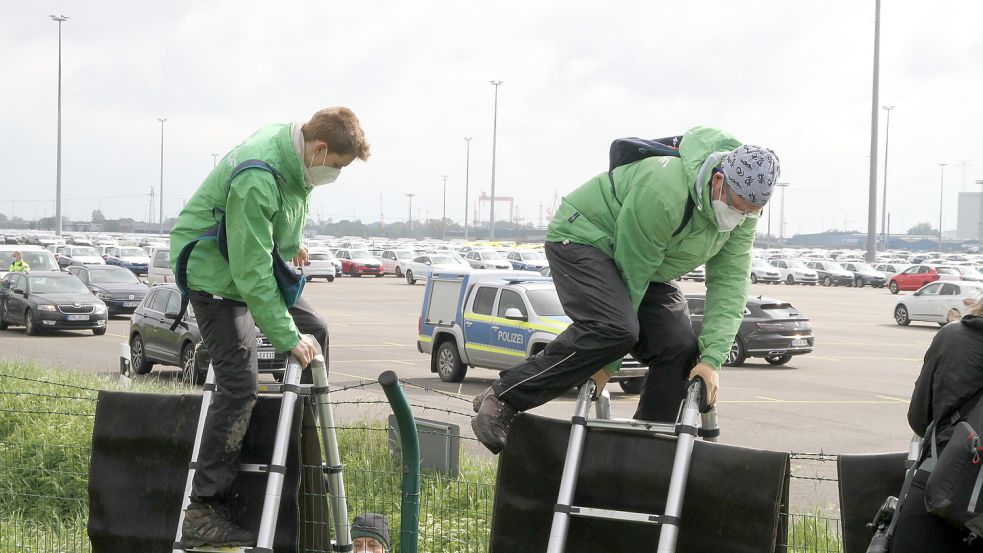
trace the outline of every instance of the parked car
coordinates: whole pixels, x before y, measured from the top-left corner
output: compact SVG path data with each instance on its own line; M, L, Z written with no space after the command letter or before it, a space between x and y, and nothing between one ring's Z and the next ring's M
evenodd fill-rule
M73 265L104 265L105 261L96 249L91 246L66 246L61 248L57 259L60 266L64 268Z
M472 250L466 254L465 259L473 269L492 269L507 270L512 268L512 264L499 252L492 250Z
M152 287L132 316L128 335L131 369L137 374L148 374L156 364L180 367L185 373L186 377L199 384L204 382L210 361L210 357L203 343L193 309L190 305L180 324L172 332L171 327L180 309L181 296L175 284L169 283ZM258 367L260 373L271 373L275 379L282 381L288 353L276 352L271 342L256 328Z
M408 249L389 249L384 251L381 256L381 260L383 267L384 274L393 274L397 277L403 277L401 261L411 260L419 255L414 250Z
M764 260L759 258L753 258L750 271L750 279L751 283L766 283L777 284L782 281L779 270Z
M881 263L874 266L875 270L879 271L885 274L886 279L889 281L895 276L911 266L911 265L907 263L889 262Z
M831 261L811 261L806 263L807 267L816 271L819 282L825 286L854 286L855 274L847 270L837 262Z
M724 363L727 366L738 366L743 364L749 356L763 358L771 365L783 365L789 362L793 356L806 354L813 351L814 341L810 319L801 313L790 304L784 301L760 296L749 296L747 302L742 322L732 347ZM704 311L706 299L704 294L685 294L690 313L690 317L694 332L698 334L702 330Z
M14 260L13 255L14 250L22 252L22 258L28 265L32 271L58 271L60 268L53 254L49 251L37 246L23 245L25 246L7 245L0 245L0 277L6 274L7 270Z
M27 335L36 335L45 330L66 330L89 329L96 335L106 334L108 314L105 303L94 296L76 276L58 271L32 271L28 273L18 272L8 273L0 282L0 331L11 325L24 325Z
M308 250L309 260L309 264L303 267L303 274L308 282L316 278L324 278L329 282L333 282L335 278L341 274L341 264L333 253L326 249L312 249ZM295 266L294 269L300 273L301 269Z
M133 313L148 291L148 287L143 283L130 271L121 267L109 265L103 266L72 266L67 268L68 272L80 279L94 295L105 303L110 315L121 313Z
M863 287L867 285L877 288L881 288L885 286L887 282L887 278L882 272L875 270L873 266L865 262L859 262L852 261L841 263L842 267L853 274L854 278L854 286L859 287Z
M513 269L518 270L539 271L544 267L548 266L548 262L544 252L528 250L516 250L507 254L506 258L511 264Z
M947 266L936 266L924 264L920 264L912 266L891 278L887 285L892 294L896 294L900 291L910 291L917 290L930 283L941 279L944 277L950 280L960 280L960 274L955 268Z
M106 248L106 264L119 266L129 270L137 275L146 275L148 271L150 262L150 258L143 249L136 247L123 247L111 246Z
M352 249L340 249L335 252L339 260L341 260L343 273L353 277L360 277L364 275L374 275L378 277L384 276L382 264L380 260L370 254L366 250Z
M935 322L941 326L959 320L980 297L983 292L983 284L978 282L948 281L937 281L924 286L911 295L901 297L894 309L894 319L898 325L907 326L913 321Z
M954 268L959 272L961 280L977 282L983 282L983 274L974 265L955 265Z
M700 265L687 273L680 277L680 280L690 280L696 282L701 282L705 281L706 276L705 271L705 265Z
M148 269L147 278L148 284L152 285L176 281L172 270L170 266L170 248L166 246L151 247L150 254L151 263Z
M449 254L439 253L433 253L416 257L411 260L401 262L401 268L402 272L405 276L406 282L411 285L415 284L417 280L428 280L431 272L452 271L469 271L470 267L466 265L462 265L458 260Z
M772 262L772 265L779 269L781 280L789 285L800 284L816 285L818 281L818 276L816 271L808 268L803 261L796 259L778 259Z

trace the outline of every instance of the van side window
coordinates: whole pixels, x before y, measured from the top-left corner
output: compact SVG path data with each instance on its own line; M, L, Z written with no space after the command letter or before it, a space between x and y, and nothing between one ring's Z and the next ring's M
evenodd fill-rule
M473 303L472 310L475 314L492 315L492 310L498 289L491 287L481 287L476 294L475 299Z

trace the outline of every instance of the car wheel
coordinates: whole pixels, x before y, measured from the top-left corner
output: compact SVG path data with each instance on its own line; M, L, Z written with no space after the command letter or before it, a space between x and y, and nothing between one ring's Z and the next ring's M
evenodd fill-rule
M898 285L896 281L891 281L888 286L889 290L892 294L897 294L899 293L899 289Z
M130 347L130 356L131 368L135 374L143 375L148 373L152 370L153 364L147 359L143 340L139 334L135 334L131 340Z
M107 328L108 327L105 326L98 328L93 328L92 331L94 335L98 336L105 335L107 332Z
M734 342L723 364L726 366L738 366L743 365L747 357L745 349L740 338L735 338Z
M30 309L26 310L24 315L25 325L25 332L27 335L34 336L38 335L40 333L40 329L38 328L34 313Z
M3 317L4 312L2 308L0 308L0 330L7 330L8 326L8 324Z
M859 277L857 277L854 282L854 286L859 288L863 288L866 284L865 280Z
M380 278L384 276L383 272L375 275L378 278Z
M831 277L827 276L823 279L823 285L829 287L833 285L833 281L832 281Z
M952 308L947 312L946 319L946 323L951 323L957 321L961 318L961 314L958 309Z
M189 342L184 345L181 352L181 366L183 370L185 380L197 385L203 385L207 377L207 370L203 371L199 371L195 359L195 346Z
M405 274L405 277L407 284L411 285L415 284L416 280L413 276L412 270L407 270Z
M751 273L750 277L750 281L752 284L756 284L758 281L757 276L753 273Z
M795 279L792 274L788 275L786 280L786 284L790 285L794 285L796 282L795 283Z
M907 309L905 305L901 304L896 306L894 313L894 317L897 324L901 326L906 326L910 324L911 320Z
M356 269L354 268L356 267L350 267L349 272L349 276L352 277L356 277L358 274Z
M769 364L774 365L783 365L788 363L791 359L793 357L792 354L786 353L786 354L770 356L766 356L765 359Z
M619 381L619 385L624 392L630 394L639 394L642 390L644 382L644 377L640 377L636 378L631 378Z
M455 343L451 340L445 340L438 348L435 354L436 371L440 379L445 382L460 382L464 380L467 371L467 367L461 360Z
M335 278L334 276L327 276L326 279L328 283L334 282Z
M403 276L402 273L401 268L397 266L395 269L395 275L397 278L401 278Z

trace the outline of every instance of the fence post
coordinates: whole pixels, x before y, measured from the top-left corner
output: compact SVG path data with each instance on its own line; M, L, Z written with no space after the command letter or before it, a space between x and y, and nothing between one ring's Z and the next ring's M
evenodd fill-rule
M392 371L386 371L379 375L378 380L384 391L396 418L400 438L402 461L402 489L400 541L400 553L418 553L418 544L420 489L420 450L416 426L411 409L396 374Z

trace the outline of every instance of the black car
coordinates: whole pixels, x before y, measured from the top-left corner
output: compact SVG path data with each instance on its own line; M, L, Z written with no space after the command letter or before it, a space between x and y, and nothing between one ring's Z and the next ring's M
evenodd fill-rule
M94 295L106 304L110 314L125 313L133 313L148 291L148 287L144 284L130 271L119 266L107 265L94 265L90 266L70 266L66 270L77 277L92 291Z
M174 366L182 368L188 378L199 384L205 382L210 359L202 340L192 306L188 306L187 313L174 331L170 329L180 309L181 296L175 284L159 284L151 288L132 316L129 333L130 357L131 369L137 374L148 374L155 364ZM282 381L288 353L276 352L271 342L256 328L258 365L260 373L272 373L275 379Z
M103 301L95 297L77 277L63 272L47 271L9 272L0 282L0 330L4 330L10 325L24 325L27 335L36 335L45 330L66 330L89 329L96 335L104 335L107 330L107 308Z
M813 351L814 339L810 320L787 302L758 296L750 296L747 301L742 323L724 365L729 366L740 366L750 357L761 357L774 366L788 363L794 355L802 355ZM698 334L702 328L705 303L705 294L686 294L693 331Z

